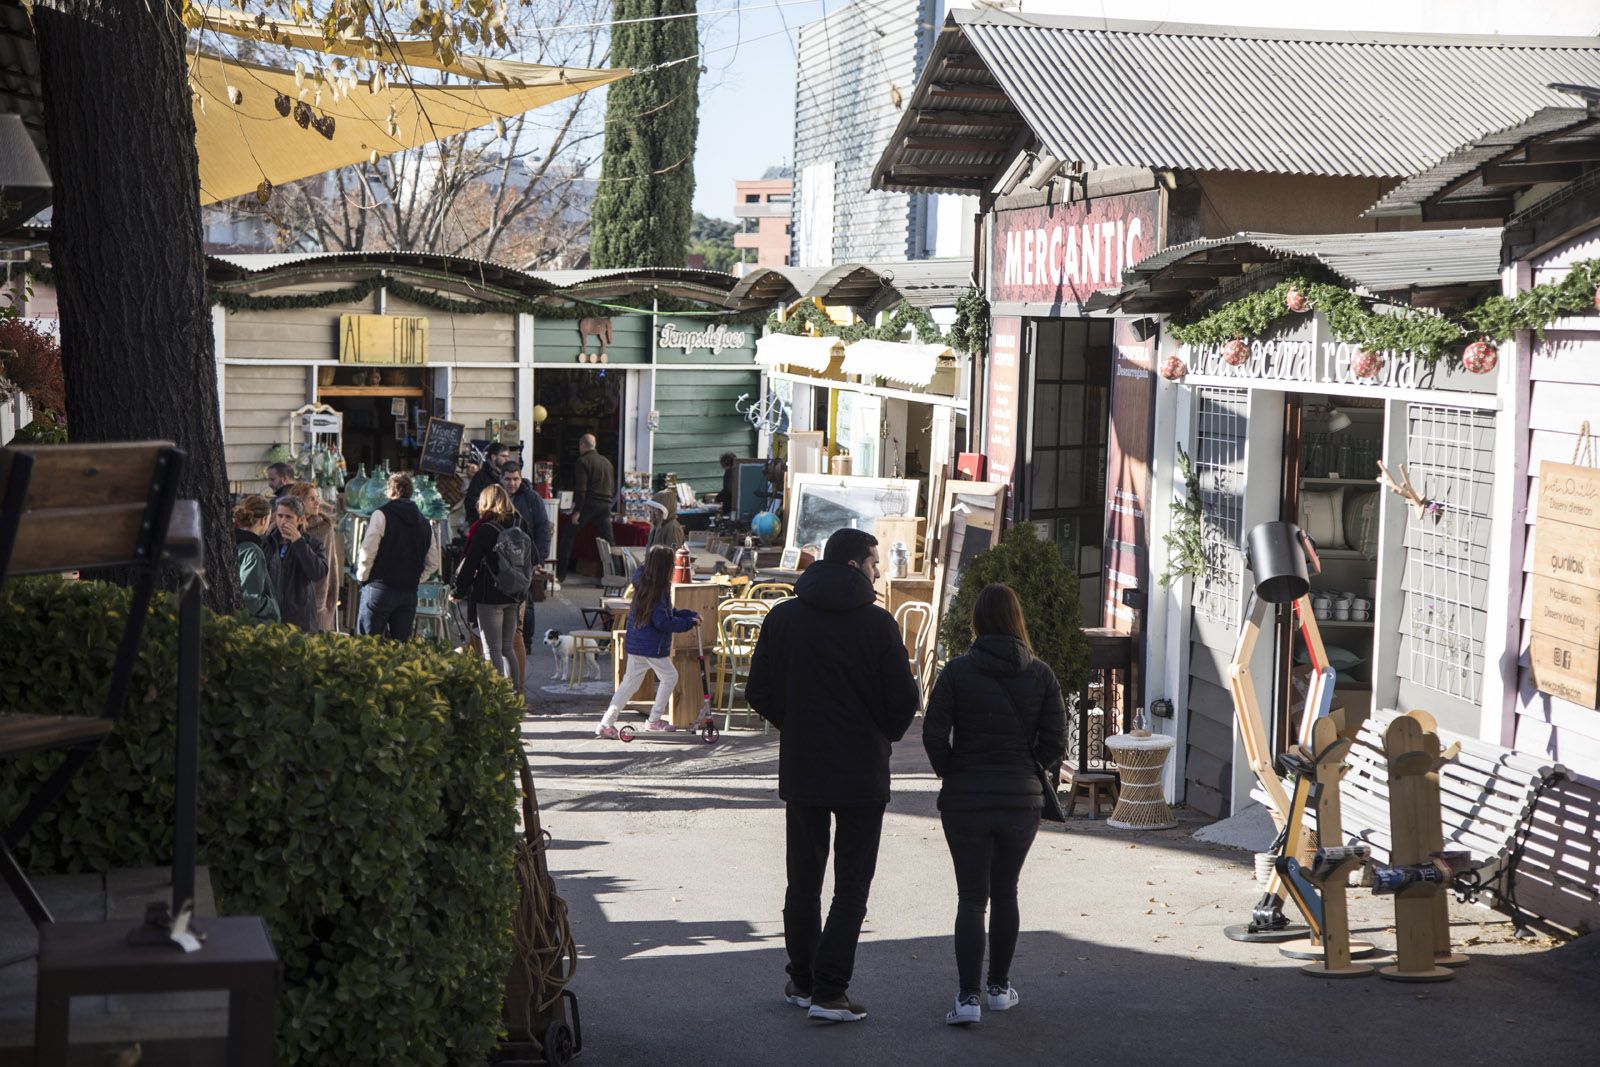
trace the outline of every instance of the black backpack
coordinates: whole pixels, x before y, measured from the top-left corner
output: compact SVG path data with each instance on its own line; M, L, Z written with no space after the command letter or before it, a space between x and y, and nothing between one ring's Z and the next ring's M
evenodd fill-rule
M500 593L519 601L527 598L536 566L535 554L532 540L518 523L500 528L493 552L495 564L493 578L495 587Z

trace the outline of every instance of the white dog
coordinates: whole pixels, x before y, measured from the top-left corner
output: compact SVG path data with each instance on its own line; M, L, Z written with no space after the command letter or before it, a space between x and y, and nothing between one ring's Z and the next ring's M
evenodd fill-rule
M551 650L554 658L555 670L551 677L555 679L564 679L570 677L574 647L574 639L554 629L548 629L544 635L544 642ZM599 677L599 669L593 651L584 653L583 676L586 680L589 676Z

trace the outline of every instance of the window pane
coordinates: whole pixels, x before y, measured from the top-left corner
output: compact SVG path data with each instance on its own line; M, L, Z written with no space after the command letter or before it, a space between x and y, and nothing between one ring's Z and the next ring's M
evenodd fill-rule
M1052 381L1060 379L1061 365L1061 325L1058 321L1040 322L1036 327L1035 380Z
M1057 468L1057 493L1058 507L1074 507L1082 503L1084 480L1084 454L1082 450L1064 450L1060 453Z
M1035 447L1053 448L1060 444L1060 431L1061 409L1060 400L1061 386L1049 384L1041 384L1037 387L1035 408L1034 437Z
M1057 506L1056 475L1057 452L1052 450L1035 452L1032 461L1032 485L1030 506L1032 510L1050 509Z

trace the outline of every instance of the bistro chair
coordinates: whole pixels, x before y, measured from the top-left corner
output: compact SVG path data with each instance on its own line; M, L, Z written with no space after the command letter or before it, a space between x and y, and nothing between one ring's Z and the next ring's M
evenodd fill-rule
M931 633L934 615L931 604L920 601L908 601L901 604L894 612L894 618L913 665L918 665L922 658L919 652L927 642Z
M773 602L741 597L729 597L717 605L717 638L713 652L715 668L715 691L712 704L719 705L725 713L724 729L728 728L736 704L735 697L740 676L748 676L749 666L762 623Z
M133 594L100 715L92 716L7 710L0 713L0 758L59 750L64 759L0 835L0 875L34 924L42 928L54 920L12 853L34 823L59 800L114 727L125 707L161 562L175 564L182 575L178 717L177 837L174 865L174 914L193 898L199 686L199 594L202 557L198 509L193 501L177 501L177 487L187 456L169 442L67 445L0 449L0 578L104 567L127 567L133 569Z
M602 596L619 596L630 586L631 579L616 548L608 541L597 538L595 543L599 556Z
M768 601L778 601L790 598L795 595L794 584L782 582L763 582L752 586L744 595L748 599Z

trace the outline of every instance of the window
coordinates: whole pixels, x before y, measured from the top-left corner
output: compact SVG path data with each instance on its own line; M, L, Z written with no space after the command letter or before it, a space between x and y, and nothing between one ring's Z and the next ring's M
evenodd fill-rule
M760 198L759 194L745 194L743 199L746 204L755 204L760 203Z
M1421 516L1407 506L1403 590L1401 674L1405 681L1467 701L1477 701L1483 671L1492 497L1494 437L1494 413L1444 406L1413 404L1409 406L1406 458L1411 479L1419 494L1438 507Z
M1100 573L1100 549L1103 539L1107 426L1109 398L1111 322L1068 319L1039 321L1033 327L1032 416L1027 503L1029 519L1050 524L1064 561L1085 579Z
M788 204L792 202L792 194L788 193L777 193L771 194L767 197L767 202L773 204Z
M1240 624L1243 565L1241 551L1249 397L1245 389L1205 388L1196 389L1197 423L1193 460L1202 503L1201 540L1206 568L1196 584L1194 607L1198 616L1229 625Z

